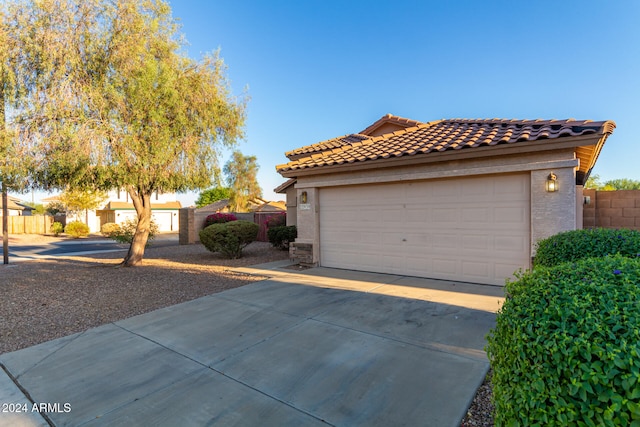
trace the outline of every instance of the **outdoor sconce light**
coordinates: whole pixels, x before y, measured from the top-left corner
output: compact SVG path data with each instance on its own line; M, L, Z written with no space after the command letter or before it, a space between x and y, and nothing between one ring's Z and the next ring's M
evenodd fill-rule
M307 192L305 191L304 190L301 194L301 202L302 204L306 204L307 202Z
M558 191L558 184L557 177L554 173L550 173L547 178L546 183L546 191L549 192L554 192Z

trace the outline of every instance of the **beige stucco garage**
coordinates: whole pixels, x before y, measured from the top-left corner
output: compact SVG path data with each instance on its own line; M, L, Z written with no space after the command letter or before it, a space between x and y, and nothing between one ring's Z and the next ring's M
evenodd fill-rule
M322 266L500 285L519 268L528 269L538 240L558 232L582 227L582 188L606 139L616 125L610 121L597 122L570 120L527 121L515 120L443 120L427 123L386 115L361 132L302 147L286 153L290 161L276 168L281 175L290 179L275 191L286 193L289 223L298 225L298 238L291 246L291 254L301 262ZM548 191L547 182L556 184L557 191Z

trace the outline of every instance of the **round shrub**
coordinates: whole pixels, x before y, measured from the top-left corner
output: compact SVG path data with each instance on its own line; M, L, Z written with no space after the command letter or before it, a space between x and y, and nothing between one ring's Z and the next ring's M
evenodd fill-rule
M289 244L295 240L297 236L297 230L296 226L276 226L268 229L267 234L268 239L271 244L275 247L284 250L289 248Z
M225 257L234 259L242 257L242 249L252 242L256 240L259 230L259 226L253 222L240 220L225 223L213 224L200 231L199 235L201 243L211 252L219 252Z
M231 213L217 213L206 216L204 224L204 228L210 225L215 224L225 223L235 221L237 221L237 217Z
M64 230L66 234L74 238L79 238L88 236L90 232L89 226L79 221L74 221L67 224Z
M602 257L607 255L620 254L626 256L637 257L640 253L640 231L625 229L609 229L598 228L592 229L574 230L560 233L538 242L536 254L534 258L534 266L542 266L547 267L584 258L595 257Z
M52 223L50 231L57 237L58 236L64 231L64 227L62 224L62 223L56 221Z
M120 226L116 223L112 223L108 222L110 223L106 223L101 226L101 233L106 237L111 237L111 235L120 231Z
M492 377L496 426L561 425L607 426L622 425L637 425L640 418L640 313L640 258L630 258L617 255L601 258L590 258L524 273L506 286L507 298L497 317L496 326L489 335L487 349L494 373Z

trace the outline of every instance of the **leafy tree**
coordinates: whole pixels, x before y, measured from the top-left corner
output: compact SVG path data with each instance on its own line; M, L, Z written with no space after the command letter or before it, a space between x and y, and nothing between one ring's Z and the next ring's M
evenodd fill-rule
M26 203L26 205L31 207L34 209L31 214L38 215L43 215L47 214L47 211L43 204L37 203Z
M217 187L210 188L201 192L198 198L195 203L198 208L211 204L218 201L226 199L230 199L232 193L230 188L217 186Z
M68 189L60 195L60 202L64 206L67 213L72 213L77 214L82 211L85 211L85 224L88 224L88 210L97 209L107 197L106 193L100 191L72 189Z
M54 216L60 213L62 213L66 212L66 208L65 207L61 202L57 201L58 202L52 202L48 204L47 205L45 209L46 209L46 213L52 216Z
M257 173L259 168L256 156L245 156L239 151L233 151L231 159L224 165L224 172L227 178L227 182L232 191L231 199L230 203L233 211L240 212L246 211L250 200L257 197L261 197L262 191L257 181Z
M609 180L602 183L600 178L597 174L591 176L587 181L584 188L595 189L601 191L630 190L640 189L640 180L627 179L627 178Z
M600 176L596 174L593 174L588 178L584 186L585 188L590 189L595 189L600 190L603 185L601 181Z
M3 258L4 264L8 264L9 260L8 253L8 189L16 190L20 188L20 182L25 170L29 169L17 151L15 135L7 124L6 107L14 104L19 95L19 89L20 85L16 83L17 78L13 64L13 59L16 55L16 44L12 35L12 29L9 9L5 3L0 3L0 185L2 205Z
M85 188L105 190L124 187L132 199L138 219L134 237L122 264L133 267L142 261L150 229L151 213L151 195L156 191L185 191L210 186L212 172L217 170L218 148L233 146L242 135L245 113L245 100L232 97L225 75L225 65L216 52L196 61L185 56L182 49L184 44L168 4L162 0L60 0L54 1L10 0L17 13L14 28L20 48L14 62L26 80L22 91L27 95L17 111L15 122L37 165L33 179L42 188Z
M633 190L640 189L640 180L635 180L624 178L622 179L616 179L610 180L605 182L605 187L610 187L614 190Z

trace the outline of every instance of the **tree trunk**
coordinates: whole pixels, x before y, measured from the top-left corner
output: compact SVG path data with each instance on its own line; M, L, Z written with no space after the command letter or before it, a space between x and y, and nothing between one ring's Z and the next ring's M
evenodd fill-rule
M2 200L2 230L3 238L2 236L3 244L3 264L9 264L8 227L8 198L6 182L6 176L1 176L2 180L1 194ZM0 137L5 138L6 124L5 109L4 86L0 86L0 126L3 126L0 130ZM0 142L4 144L7 141L3 140ZM6 159L2 159L2 161L6 161ZM0 82L1 85L4 82Z
M3 180L2 185L2 205L3 203L2 212L2 221L3 243L3 264L9 264L9 258L8 249L9 251L8 242L8 200L6 184Z
M151 218L151 205L150 207L151 194L140 194L136 191L132 189L127 189L131 197L137 214L138 222L129 250L122 263L123 266L130 267L140 265L142 262L150 230Z

